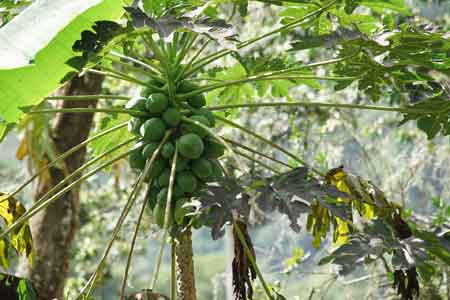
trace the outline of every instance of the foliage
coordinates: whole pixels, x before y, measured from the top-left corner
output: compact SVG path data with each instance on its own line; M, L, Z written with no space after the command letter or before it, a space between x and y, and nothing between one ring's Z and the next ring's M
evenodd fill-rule
M0 273L0 295L3 299L20 300L37 300L37 296L31 282L27 279L17 277L8 274Z
M33 264L34 255L33 242L31 232L28 223L24 222L20 227L13 231L9 240L4 238L0 239L0 263L3 268L8 268L9 266L8 250L11 248L15 250L19 254L26 256L30 264ZM0 193L0 216L8 228L19 220L25 212L25 208L17 199L8 197L8 194Z
M40 34L44 37L33 49L35 51L27 62L31 59L33 64L29 66L0 70L0 80L3 86L8 86L8 89L2 88L0 92L2 103L0 110L0 137L4 136L4 130L9 127L21 117L20 107L34 105L39 103L60 85L64 75L73 69L64 63L75 54L70 48L83 30L90 27L97 20L116 19L122 15L122 1L106 0L82 13L71 21L69 8L66 15L58 14L59 18L64 16L65 21L54 27L54 31L41 30ZM11 39L19 36L11 31L24 29L20 25L20 19L17 19L18 26L11 22L0 28L0 34L5 37L4 41L8 40L10 45L19 45ZM27 11L29 20L42 20L41 7L33 6ZM26 25L29 31L20 31L26 38L36 35L32 32L37 30L36 26ZM25 53L29 53L28 44L18 43ZM29 88L24 89L21 82L26 82ZM15 47L13 52L21 53ZM60 6L53 8L59 10ZM57 32L55 36L50 35ZM42 21L42 25L47 24ZM10 55L5 53L5 57ZM36 43L37 39L32 41Z

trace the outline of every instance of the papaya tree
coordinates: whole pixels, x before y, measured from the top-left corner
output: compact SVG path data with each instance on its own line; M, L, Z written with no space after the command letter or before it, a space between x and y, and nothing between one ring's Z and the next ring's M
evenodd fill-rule
M436 28L415 23L407 6L401 1L384 0L368 1L327 0L323 1L260 1L279 10L279 18L271 30L243 40L229 22L235 13L245 16L249 13L247 1L135 1L124 7L116 18L100 19L79 34L73 44L64 66L67 73L60 76L64 81L80 74L93 73L141 87L139 95L115 94L33 97L1 111L19 115L18 108L28 115L62 113L101 113L109 116L103 129L50 162L39 174L86 145L94 145L94 156L44 195L27 210L23 210L9 222L0 236L4 242L17 240L17 235L31 217L92 176L118 161L126 159L137 178L96 269L75 299L88 299L101 273L114 242L127 216L140 197L144 199L131 241L119 297L125 300L127 278L142 217L146 209L164 233L150 286L129 297L160 297L154 290L166 243L171 244L171 280L170 299L196 300L191 232L193 228L210 227L213 240L221 236L226 225L231 225L234 240L233 283L235 299L254 299L254 280L261 284L267 299L285 298L265 280L259 266L247 227L253 207L268 212L277 210L289 218L292 231L300 231L299 217L307 215L305 227L313 236L313 245L318 248L327 236L331 236L337 247L319 263L339 265L341 275L349 274L356 265L382 261L400 298L413 299L419 295L420 282L439 270L436 261L449 265L449 232L429 231L409 220L402 206L389 198L370 180L349 172L342 166L327 170L305 161L297 151L278 144L249 127L239 123L239 114L256 114L260 107L312 107L325 110L341 109L382 111L402 115L401 124L412 121L431 138L450 133L448 92L443 84L449 75L450 57L450 37ZM321 102L296 99L295 86L307 85L319 88L330 81L336 93L352 88L357 89L361 101L355 103ZM281 160L246 145L245 139L235 140L223 133L223 128L233 128L283 154L286 160ZM55 100L69 101L99 100L98 108L43 108L35 104ZM17 194L37 176L33 177L14 191L4 194L0 201L15 206ZM288 50L281 53L266 53L264 45L271 42L288 43ZM259 165L264 172L249 175L244 159ZM56 83L50 82L36 93L45 93ZM390 99L389 105L371 104L386 98ZM8 66L21 63L19 54ZM6 129L15 118L11 117L3 123ZM270 101L281 97L285 101Z

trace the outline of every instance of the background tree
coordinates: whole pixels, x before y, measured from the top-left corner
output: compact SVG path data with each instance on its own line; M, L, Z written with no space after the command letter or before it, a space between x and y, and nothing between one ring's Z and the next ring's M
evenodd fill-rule
M80 186L61 196L61 201L54 203L38 214L31 224L36 254L36 260L30 271L30 277L36 287L40 299L62 299L64 295L64 285L69 269L69 262L73 241L79 226L79 207L80 197L79 192ZM86 140L89 135L93 122L94 113L79 115L81 114L61 113L55 116L50 134L56 155L63 153ZM86 147L84 147L64 159L61 165L52 167L40 177L37 183L34 199L39 199L60 182L65 179L67 173L71 173L83 165L85 161ZM77 95L86 95L100 93L103 80L103 75L88 74L81 77L74 78L56 92L58 96ZM69 102L59 101L56 107L61 108L96 108L96 100L91 101Z

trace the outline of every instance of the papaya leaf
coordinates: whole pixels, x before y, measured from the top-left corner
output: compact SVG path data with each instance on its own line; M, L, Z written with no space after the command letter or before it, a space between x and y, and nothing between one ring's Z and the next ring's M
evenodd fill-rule
M14 127L14 123L7 123L1 120L0 121L0 142L4 141L3 140Z
M421 113L408 113L403 115L403 120L399 123L401 125L409 121L415 120L417 123L417 127L423 131L427 134L428 139L432 139L439 133L445 136L450 135L450 95L446 95L446 97L435 97L425 100L411 106L419 110L430 111L437 111L433 114Z
M206 100L209 105L234 104L249 103L254 102L256 94L256 90L252 84L248 83L243 83L245 84L234 85L221 88L212 91L206 94ZM238 80L246 78L248 75L245 68L242 64L238 63L226 69L217 69L215 73L210 72L213 77L218 80ZM227 113L232 114L237 112L237 110L231 110Z
M256 199L256 203L261 210L265 212L270 212L276 209L281 213L287 215L290 221L290 226L294 231L299 232L301 228L298 223L298 218L303 214L311 214L317 202L330 209L330 212L346 220L350 218L349 212L345 206L337 204L331 200L338 197L347 197L345 193L340 191L335 187L319 181L308 175L308 168L302 167L261 181L265 182L256 189L259 194Z
M24 255L27 257L30 264L33 264L34 256L33 242L30 228L27 222L24 222L18 229L13 231L9 241L2 241L2 244L0 248L4 247L9 244L17 253ZM7 226L9 227L15 223L25 212L25 208L17 199L10 197L6 194L0 192L0 218L2 218ZM0 261L6 264L8 260L4 255L7 250L2 250L4 251L0 251Z
M186 14L180 17L168 14L156 19L149 16L144 12L138 8L132 7L125 7L126 11L129 13L135 28L148 27L158 33L161 38L170 39L173 33L177 30L187 30L203 34L218 42L222 47L235 50L236 49L232 41L234 41L236 37L236 33L231 25L220 19L217 19L206 16L198 16Z
M233 221L233 214L235 214L245 221L247 220L250 211L250 207L248 202L249 198L237 181L230 179L224 179L215 183L208 184L206 189L202 191L198 201L201 203L201 217L211 228L212 239L216 240L224 234L224 225Z
M429 252L434 255L440 259L448 265L450 265L450 235L449 231L442 228L438 228L431 232L424 230L419 230L421 229L414 230L414 235L418 237L424 241L423 247Z
M124 27L113 21L96 21L91 30L86 30L81 33L81 38L74 43L72 47L73 51L82 53L82 57L78 56L73 57L67 61L67 64L81 72L84 66L89 62L97 63L100 59L100 54L108 45L108 49L113 46L109 42L118 37L124 36L130 32L130 28Z
M390 10L394 12L400 13L407 16L411 14L411 12L404 0L361 0L359 4L378 11L379 10L381 11L386 9ZM353 2L359 2L359 0L353 0Z
M340 52L341 56L354 55L350 59L335 65L334 73L344 76L359 76L358 87L360 92L370 96L372 101L376 101L383 95L388 96L394 92L400 93L411 92L410 87L411 83L428 82L430 77L418 74L425 74L424 70L437 72L448 75L450 67L450 42L442 33L428 32L412 26L404 26L393 31L375 35L370 37L353 40L343 43ZM348 83L335 86L338 90L346 87Z
M92 151L94 156L100 155L115 146L132 137L130 133L125 126L120 129L113 132L92 142L89 146ZM118 114L116 115L111 115L103 117L101 120L91 134L91 135L95 135L99 132L103 131L118 125L129 120L130 116L126 114ZM120 151L125 152L128 148L124 147ZM115 155L120 152L116 152ZM108 160L108 157L104 158Z
M346 42L362 38L362 33L356 30L352 30L344 28L339 28L335 31L330 33L320 35L308 36L301 37L291 43L292 50L301 50L321 47L322 48L331 48Z
M0 299L17 300L37 300L37 294L34 288L32 283L27 279L18 277L8 274L0 273Z
M15 123L22 114L19 107L38 104L45 97L61 85L60 80L69 72L74 70L64 63L75 54L71 48L74 42L79 38L82 31L88 29L98 20L115 20L123 14L123 1L119 0L88 1L80 0L77 1L44 1L36 2L27 9L27 13L24 17L18 16L0 29L1 35L1 57L8 57L2 61L4 66L21 65L28 64L32 58L33 64L28 66L6 70L0 70L0 96L2 100L0 104L0 117L7 123ZM18 51L16 47L20 47L24 50Z

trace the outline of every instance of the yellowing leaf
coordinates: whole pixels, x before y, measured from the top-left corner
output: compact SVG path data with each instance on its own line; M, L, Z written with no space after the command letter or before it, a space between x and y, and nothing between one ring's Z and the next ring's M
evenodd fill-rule
M350 201L353 209L355 209L367 220L371 220L378 215L383 215L387 212L391 211L394 205L388 202L382 191L369 181L364 179L359 176L350 173L344 172L343 166L335 169L330 170L327 176L328 181L342 191L350 195L349 199L344 201ZM337 199L341 202L345 199Z
M19 160L23 160L28 154L28 146L27 139L25 138L23 138L16 152L16 158Z
M299 247L295 247L292 252L292 256L284 260L283 262L286 266L288 268L292 268L299 264L304 256L304 251L303 249Z
M4 240L0 240L0 265L5 269L9 267L8 253L7 249L7 245L5 241Z
M27 222L24 222L19 228L11 232L11 237L10 244L17 252L17 253L25 255L28 259L29 263L32 264L33 263L34 255L33 242L32 238L31 231ZM25 207L16 199L5 194L0 192L0 216L5 222L8 227L15 223L26 211ZM6 247L6 242L0 239L0 263L6 263L5 259L7 259L6 256L2 255L1 247ZM5 249L5 254L7 251Z
M339 218L336 218L336 221L337 225L335 229L334 241L335 245L342 245L346 243L347 243L349 236L350 232L349 228L348 223Z

